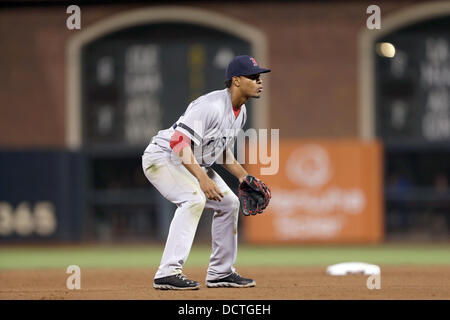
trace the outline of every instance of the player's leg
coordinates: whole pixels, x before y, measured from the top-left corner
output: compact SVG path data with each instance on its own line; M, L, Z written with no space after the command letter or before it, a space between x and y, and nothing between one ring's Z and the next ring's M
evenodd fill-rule
M255 282L251 279L246 279L239 276L235 271L234 265L237 255L238 227L239 208L240 204L239 199L219 175L213 170L209 168L208 174L213 181L215 181L224 196L220 202L207 199L205 207L214 209L214 213L211 232L212 236L212 251L206 279L208 287L222 287L226 286L243 287L254 286Z
M155 279L164 278L178 274L181 274L182 268L189 254L193 241L199 220L203 211L205 205L206 199L196 179L187 170L182 164L177 164L172 162L163 154L158 155L157 152L143 157L143 167L146 177L165 198L178 205L171 223L165 247L159 268L155 275Z

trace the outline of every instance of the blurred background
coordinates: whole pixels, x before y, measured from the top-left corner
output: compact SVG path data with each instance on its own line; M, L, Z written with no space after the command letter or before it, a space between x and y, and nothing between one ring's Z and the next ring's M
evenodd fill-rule
M226 65L236 55L247 54L255 57L261 66L271 68L272 72L263 76L264 88L263 99L249 101L247 128L279 128L280 143L317 144L322 146L337 175L345 169L346 175L332 183L340 190L365 186L353 199L371 199L355 224L337 207L329 213L338 229L358 229L364 224L361 233L347 237L338 234L309 233L300 227L288 236L269 230L274 236L262 239L257 233L268 231L250 226L254 221L240 218L240 242L299 243L310 242L345 243L412 241L445 242L450 239L450 70L450 1L378 1L380 28L369 29L368 20L375 11L367 12L370 1L206 1L202 2L78 1L80 27L76 29L78 11L67 1L9 1L0 5L0 243L161 243L165 240L175 207L161 196L146 179L142 171L141 156L152 136L177 120L192 99L213 90L222 89ZM195 241L209 243L211 215L203 213ZM290 217L309 215L308 224L314 229L311 216L320 214L312 207L296 207L294 202ZM349 141L360 150L355 153L340 151L342 141ZM274 181L274 207L281 202L282 191ZM237 183L228 173L216 168L236 191ZM291 187L294 192L306 192L307 186ZM366 152L363 146L376 145L376 151ZM320 199L322 190L307 191ZM280 175L284 174L284 159L280 164ZM278 184L283 185L283 176L278 176ZM356 175L355 185L347 184Z

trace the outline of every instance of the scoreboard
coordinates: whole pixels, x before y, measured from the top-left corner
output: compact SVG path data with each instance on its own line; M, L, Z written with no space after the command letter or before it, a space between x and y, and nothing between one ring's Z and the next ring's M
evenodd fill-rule
M444 17L417 24L403 29L378 40L380 42L387 42L393 44L395 48L395 56L390 59L379 54L376 58L376 135L388 143L435 143L450 142L450 17Z
M248 43L225 33L204 27L184 24L153 24L134 27L117 32L97 40L85 46L82 54L83 102L84 127L83 144L87 146L139 146L146 145L152 136L162 129L169 127L184 111L192 100L207 92L224 88L225 72L227 65L235 55L249 54L250 47Z

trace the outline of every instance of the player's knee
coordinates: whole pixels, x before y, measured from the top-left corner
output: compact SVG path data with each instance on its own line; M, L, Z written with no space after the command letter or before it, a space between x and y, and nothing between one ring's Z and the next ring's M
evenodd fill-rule
M222 201L225 201L224 205L226 206L233 212L239 209L240 203L239 199L233 192L229 192L226 196Z
M196 204L195 205L204 207L206 203L207 200L205 195L202 193L198 193L200 194L196 194L189 202L192 204Z
M197 195L198 197L197 202L203 204L201 205L205 206L207 199L204 193L203 192L199 192Z
M206 204L206 198L204 194L197 194L196 196L191 198L188 202L189 209L191 212L199 217L200 217Z

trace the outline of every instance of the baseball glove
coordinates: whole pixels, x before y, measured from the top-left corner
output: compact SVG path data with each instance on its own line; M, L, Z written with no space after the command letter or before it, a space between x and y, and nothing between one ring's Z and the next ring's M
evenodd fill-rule
M238 195L240 202L241 210L245 216L254 215L262 213L268 205L271 198L271 193L269 188L260 180L251 175L247 175L247 177L240 183L238 191Z

